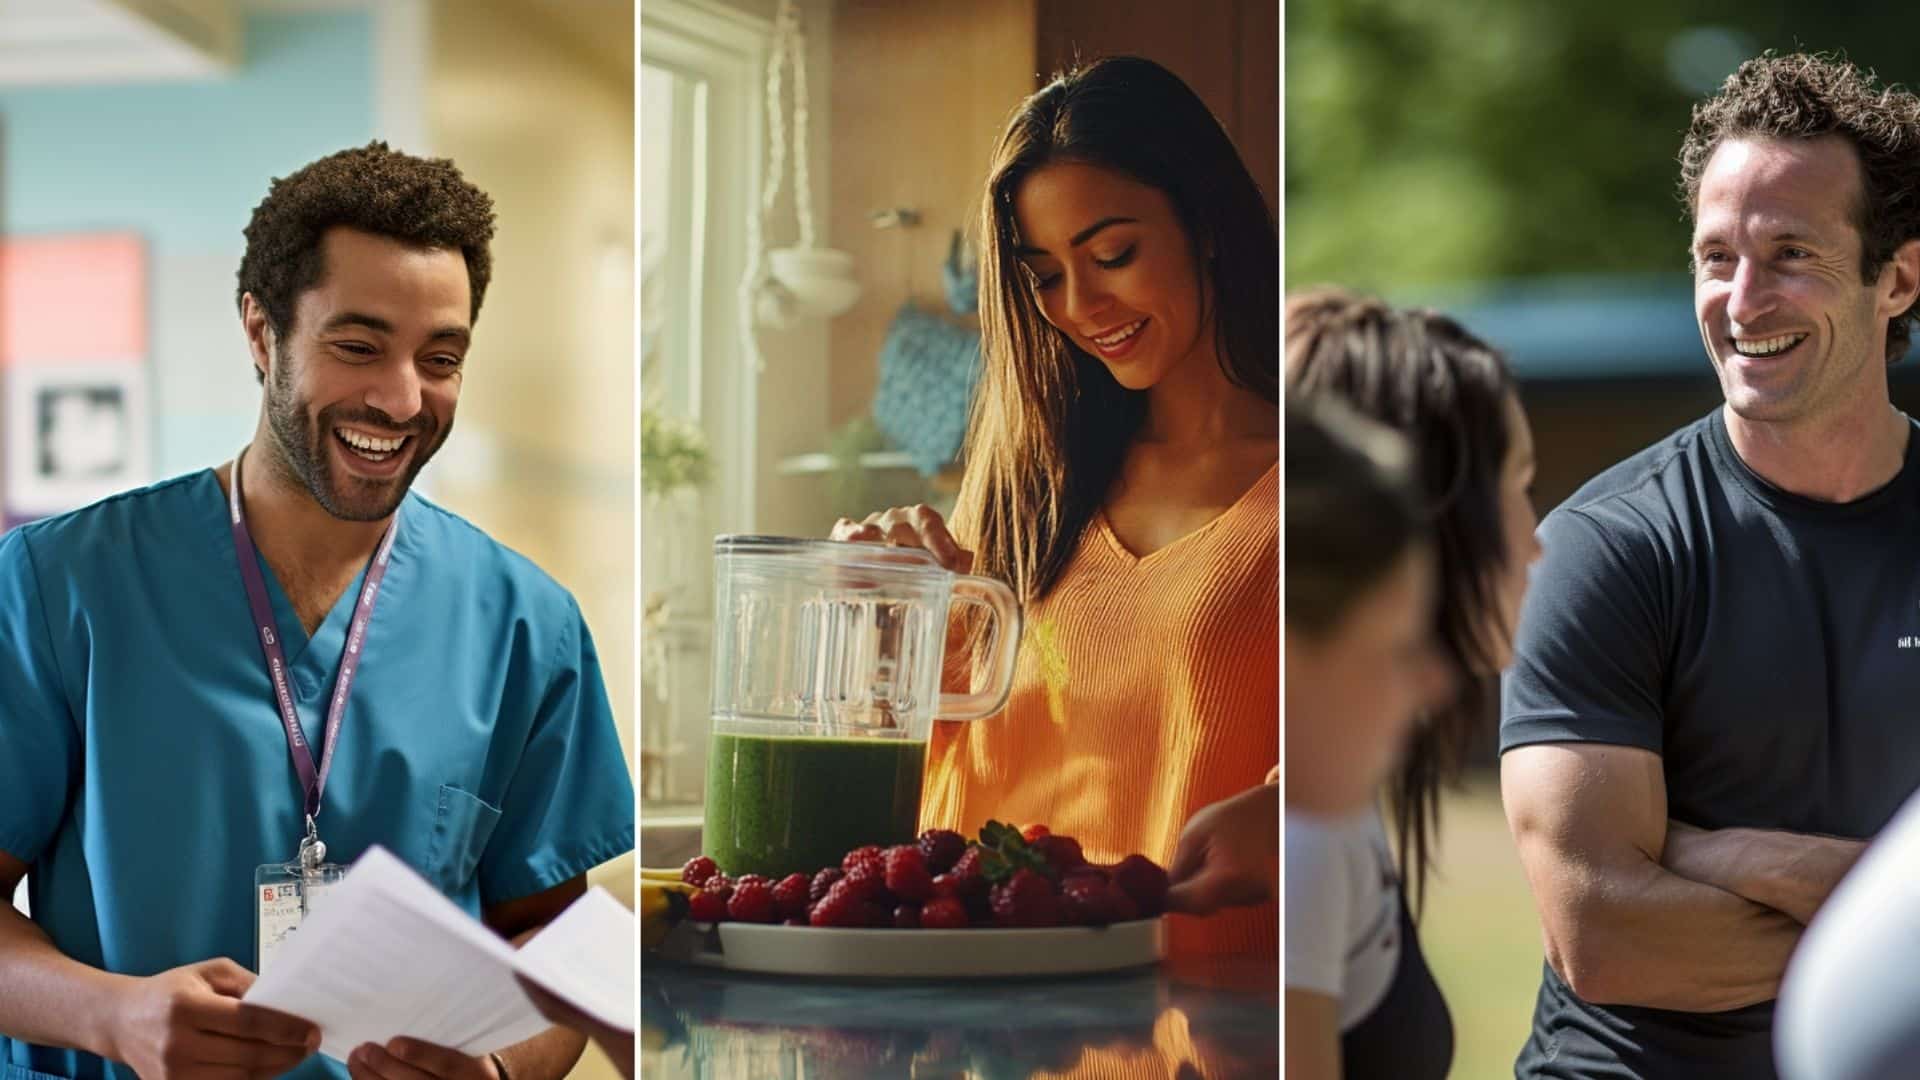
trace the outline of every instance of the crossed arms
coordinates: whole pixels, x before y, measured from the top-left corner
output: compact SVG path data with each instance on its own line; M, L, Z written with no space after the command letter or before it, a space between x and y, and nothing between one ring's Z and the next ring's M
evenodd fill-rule
M1633 1005L1696 1012L1721 1011L1772 1000L1800 932L1865 847L1862 841L1761 829L1704 830L1668 820L1664 774L1659 756L1638 748L1586 743L1546 743L1513 748L1502 759L1502 799L1541 918L1547 961L1578 997L1597 1004Z

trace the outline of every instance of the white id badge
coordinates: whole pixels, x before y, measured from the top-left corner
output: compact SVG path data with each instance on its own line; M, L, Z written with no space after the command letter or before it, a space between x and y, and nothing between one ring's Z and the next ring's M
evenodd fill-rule
M304 872L300 863L264 864L256 869L254 876L254 900L256 912L255 974L265 972L279 948L324 899L325 894L344 877L348 867L324 862Z

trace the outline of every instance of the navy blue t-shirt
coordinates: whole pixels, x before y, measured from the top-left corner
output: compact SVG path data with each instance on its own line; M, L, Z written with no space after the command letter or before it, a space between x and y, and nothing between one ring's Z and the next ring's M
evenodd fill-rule
M1910 436L1902 470L1888 485L1858 500L1838 505L1800 497L1768 484L1740 461L1718 410L1596 477L1547 517L1540 530L1546 554L1535 568L1502 698L1501 750L1547 742L1595 742L1644 748L1662 756L1670 817L1709 829L1745 826L1865 839L1882 828L1920 781L1920 437ZM1515 1067L1519 1077L1641 1078L1772 1078L1772 1002L1714 1014L1587 1004L1546 966L1529 1039Z

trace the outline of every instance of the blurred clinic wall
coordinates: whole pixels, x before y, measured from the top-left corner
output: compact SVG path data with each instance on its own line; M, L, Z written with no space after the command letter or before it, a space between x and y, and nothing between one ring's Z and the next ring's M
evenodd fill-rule
M0 371L13 401L59 371L102 370L126 390L119 412L94 417L91 432L118 432L130 442L124 488L223 462L250 438L260 402L234 306L244 224L272 180L332 151L381 138L408 152L451 157L498 205L494 280L478 323L455 435L420 479L421 490L540 564L577 596L595 635L630 764L635 740L633 649L633 10L628 0L257 0L194 7L228 16L183 31L187 16L152 22L148 5L95 0L7 0L0 11ZM23 425L5 414L0 500L12 522L57 511L63 490L17 507L20 492L44 494L46 477L21 476Z

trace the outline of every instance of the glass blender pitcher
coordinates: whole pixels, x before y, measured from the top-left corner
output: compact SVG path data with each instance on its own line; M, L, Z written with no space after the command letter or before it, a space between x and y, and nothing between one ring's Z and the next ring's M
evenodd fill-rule
M994 579L948 572L925 550L865 543L729 535L716 537L711 742L709 748L702 848L730 877L752 872L774 878L836 865L855 846L911 843L915 837L927 743L933 719L976 719L1000 710L1009 695L1021 618L1012 590ZM983 691L942 693L942 673L949 637L949 608L955 603L985 608Z

